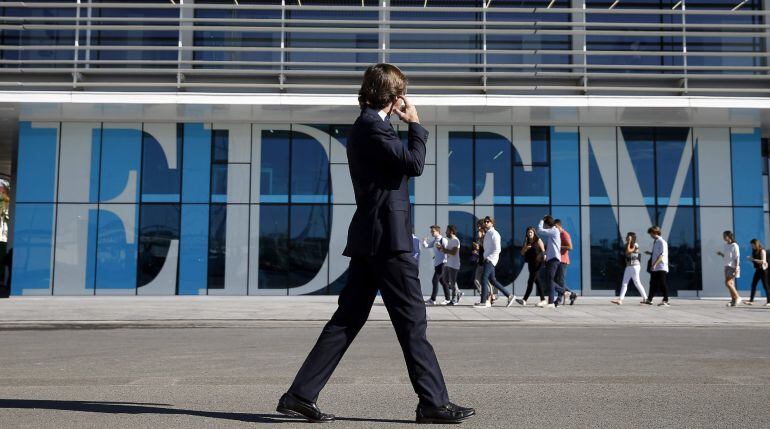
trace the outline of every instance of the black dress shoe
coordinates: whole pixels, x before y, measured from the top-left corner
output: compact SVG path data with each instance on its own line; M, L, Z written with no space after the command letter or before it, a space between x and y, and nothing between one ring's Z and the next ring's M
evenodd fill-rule
M434 407L422 405L418 405L416 412L416 422L419 423L445 424L450 423L459 423L476 414L474 408L461 407L450 402L440 407Z
M326 414L320 411L315 403L306 401L295 396L290 393L285 393L280 399L276 411L285 415L297 417L302 417L313 423L320 423L331 422L335 420L335 416L331 414Z

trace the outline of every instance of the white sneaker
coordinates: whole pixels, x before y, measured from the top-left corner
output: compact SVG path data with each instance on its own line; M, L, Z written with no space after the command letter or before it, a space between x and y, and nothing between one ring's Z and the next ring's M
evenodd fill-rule
M479 302L474 304L474 308L491 308L491 303L488 301L484 302Z
M441 302L440 305L445 306L452 302L453 301L447 300L445 300Z
M516 298L516 296L512 294L508 297L507 301L506 308L510 307Z
M743 299L739 297L736 301L736 305L737 305L741 304L743 300L741 300Z
M770 307L770 301L768 301L765 305L765 306Z
M541 308L545 307L548 303L546 300L543 300L536 304L536 306Z
M425 305L428 306L432 306L436 305L436 301L435 301L431 299L427 299L429 300L425 300Z
M555 304L551 303L552 304L547 304L543 307L546 308L556 308Z

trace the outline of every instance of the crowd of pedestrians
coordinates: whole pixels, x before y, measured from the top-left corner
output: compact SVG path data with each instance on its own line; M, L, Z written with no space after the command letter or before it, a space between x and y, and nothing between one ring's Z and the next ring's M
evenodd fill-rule
M490 308L497 300L497 292L506 297L505 306L509 307L515 302L524 307L534 291L540 297L536 307L553 308L568 303L573 306L578 297L566 282L570 259L569 254L573 247L571 237L560 221L547 214L534 226L527 226L520 254L528 270L525 293L521 298L516 296L512 286L510 291L497 280L495 271L500 258L501 248L501 237L495 226L495 220L488 216L478 221L474 240L471 244L470 262L473 266L473 285L481 298L473 305L477 308ZM646 230L653 242L650 250L642 252L635 232L627 232L622 248L625 265L618 296L610 303L623 306L629 283L633 283L641 298L640 305L653 306L656 295L662 297L657 306L670 307L668 286L669 256L668 244L662 236L661 228L656 225ZM463 295L457 281L460 268L460 243L455 225L448 225L442 237L440 226L434 225L430 227L431 237L420 240L414 235L415 258L419 259L419 247L432 249L434 270L432 281L433 288L431 297L425 301L426 305L458 305ZM768 262L767 253L759 239L751 239L752 254L748 258L754 267L749 301L741 299L736 286L736 279L740 277L740 250L732 231L723 231L724 248L716 253L723 258L725 285L730 295L728 306L734 307L740 304L754 305L757 287L760 281L768 297ZM646 267L650 280L649 291L645 290L641 277L643 253L648 256ZM443 289L445 300L437 301L440 284ZM770 307L770 300L765 305Z

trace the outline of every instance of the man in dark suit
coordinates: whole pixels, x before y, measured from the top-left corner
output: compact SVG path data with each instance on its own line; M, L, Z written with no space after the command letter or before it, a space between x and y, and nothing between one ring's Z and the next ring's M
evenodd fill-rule
M423 174L428 131L420 125L416 107L405 97L407 80L398 68L389 64L375 64L366 70L359 95L361 113L348 134L347 153L357 207L349 228L347 244L343 254L350 257L348 282L338 298L338 309L323 329L317 342L300 369L287 393L281 397L277 410L284 414L303 417L313 422L333 421L335 416L320 412L315 402L343 355L367 320L376 295L380 292L401 346L412 385L419 398L416 414L417 421L428 423L453 423L462 421L476 413L473 409L457 406L449 401L444 379L434 352L426 337L427 318L418 276L418 265L412 255L413 245L408 184L408 179ZM390 113L396 113L401 120L409 124L408 147L404 146L389 121Z

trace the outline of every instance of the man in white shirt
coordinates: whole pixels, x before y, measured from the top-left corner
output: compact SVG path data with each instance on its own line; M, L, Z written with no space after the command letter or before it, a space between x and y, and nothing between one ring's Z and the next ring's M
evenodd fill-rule
M557 306L556 294L560 287L556 283L556 276L561 264L561 232L556 226L552 216L546 215L540 221L537 227L537 235L544 241L545 247L545 262L546 282L549 292L549 296L547 304L539 303L538 306L552 308Z
M513 293L509 293L497 280L495 276L495 266L497 265L501 251L501 239L500 234L494 229L494 220L488 216L484 218L484 227L486 230L483 243L484 253L484 268L482 280L482 290L481 301L473 306L479 308L487 308L491 307L491 303L487 301L490 283L508 298L506 307L510 307L516 297Z
M452 297L448 305L455 305L459 302L463 294L459 289L457 282L457 277L460 267L460 257L459 252L461 243L456 234L456 227L453 225L448 225L446 229L447 246L439 249L446 255L447 261L444 270L444 279L452 294Z
M667 283L667 276L669 269L668 247L667 243L661 236L662 232L660 227L656 225L649 228L647 232L654 241L653 245L652 252L645 252L651 255L650 266L650 289L647 300L643 303L647 305L652 305L653 298L657 290L660 289L663 295L663 299L659 305L669 307L669 299Z
M434 253L434 274L432 278L432 283L433 287L430 299L425 301L426 305L436 305L439 282L442 285L446 299L440 305L446 305L450 303L450 294L448 286L443 277L443 271L447 260L447 256L441 249L446 247L448 241L440 234L440 226L434 224L430 228L432 239L423 238L423 247L428 248L432 248Z

